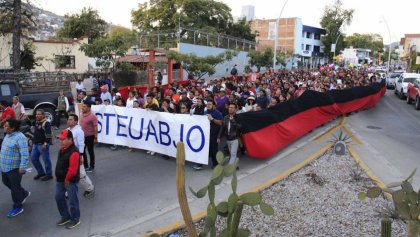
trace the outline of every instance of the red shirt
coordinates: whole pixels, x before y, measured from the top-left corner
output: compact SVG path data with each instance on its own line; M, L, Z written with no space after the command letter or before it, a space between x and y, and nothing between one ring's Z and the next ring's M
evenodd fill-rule
M1 120L8 119L6 118L16 119L16 116L14 110L10 107L6 107L1 116Z
M92 113L90 112L88 113L83 113L80 117L80 122L79 122L82 128L85 137L97 135L97 131L95 131L95 127L97 127L98 123L97 117Z
M68 170L66 174L65 181L67 183L69 183L71 179L77 175L77 172L79 168L80 162L80 156L78 152L73 152L70 157L69 160L69 165ZM61 148L60 150L62 151L66 149Z

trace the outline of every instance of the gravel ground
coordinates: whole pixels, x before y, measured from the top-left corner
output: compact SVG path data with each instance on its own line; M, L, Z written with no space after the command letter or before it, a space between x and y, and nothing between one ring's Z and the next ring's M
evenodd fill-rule
M375 184L358 167L355 161L347 154L343 156L335 156L330 150L326 154L279 182L262 191L263 200L274 208L275 216L264 216L258 207L245 207L242 214L240 227L248 229L253 237L274 236L272 237L310 236L380 236L380 223L381 217L392 205L391 201L381 198L371 200L359 201L357 195L361 191L366 191L366 188ZM393 236L407 236L405 225L401 220L394 220L392 225L393 231ZM361 173L360 180L355 180L351 174L353 170ZM198 230L202 230L204 223L203 219L195 224ZM184 229L177 232L180 236L189 236ZM221 217L218 221L218 229L225 225ZM315 180L323 182L320 186Z

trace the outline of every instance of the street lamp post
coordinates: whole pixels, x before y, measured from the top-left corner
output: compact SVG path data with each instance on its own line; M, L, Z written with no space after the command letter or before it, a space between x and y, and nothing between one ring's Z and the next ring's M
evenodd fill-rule
M288 1L289 0L286 0L281 9L279 17L277 18L276 27L274 47L273 67L274 72L275 71L277 62L276 58L277 56L278 38L279 38L278 33L279 35L279 29L280 19L283 11Z
M392 40L390 31L389 26L384 16L382 16L384 22L386 26L389 36L389 51L388 58L387 69L387 73L389 73L390 66L391 48L391 44Z

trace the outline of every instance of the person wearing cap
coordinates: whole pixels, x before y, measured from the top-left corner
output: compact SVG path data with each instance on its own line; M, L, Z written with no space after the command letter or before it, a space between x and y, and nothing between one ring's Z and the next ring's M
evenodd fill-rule
M19 131L20 123L18 120L12 119L7 119L4 125L5 136L1 146L0 157L0 168L3 184L10 189L13 202L13 208L8 213L7 217L13 217L19 215L24 211L23 206L24 203L31 193L23 188L21 185L22 176L27 172L25 170L27 166L29 155L27 138Z
M82 195L87 198L93 195L94 193L94 186L90 178L88 177L84 168L83 161L83 155L85 146L84 142L85 138L84 133L81 126L78 123L78 116L75 114L70 114L67 121L68 129L72 132L74 145L79 149L80 157L81 162L80 163L79 167L80 173L80 183L81 187L86 191Z
M66 226L67 229L72 229L79 225L80 225L80 211L78 195L78 183L80 179L80 168L79 170L80 158L79 149L74 145L73 134L69 129L64 129L58 137L61 141L55 171L56 180L55 199L61 218L57 225L60 226ZM65 194L67 191L69 204L68 206Z
M219 92L219 96L217 96L215 97L215 101L217 105L217 109L220 111L224 110L225 104L229 102L229 98L230 97L226 96L226 92L224 88L221 88Z
M109 99L111 103L113 102L112 97L108 90L108 85L102 85L101 88L101 93L100 97L103 102L105 99Z
M256 111L256 107L257 105L255 99L255 97L251 96L250 95L247 99L247 103L245 105L245 111L247 112L252 111Z

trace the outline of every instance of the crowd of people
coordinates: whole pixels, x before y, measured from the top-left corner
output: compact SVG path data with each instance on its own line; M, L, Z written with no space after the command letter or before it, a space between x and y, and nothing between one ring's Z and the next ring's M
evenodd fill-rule
M234 69L231 76L207 81L202 79L190 80L188 84L174 82L164 87L159 80L156 86L150 87L143 93L134 87L125 99L115 88L110 92L111 84L97 82L101 92L89 97L79 81L77 101L83 105L80 117L71 112L69 103L62 90L58 96L56 121L48 121L43 110L36 110L36 119L32 122L34 133L29 147L28 139L19 131L20 121L28 120L23 106L15 96L11 102L1 100L0 108L3 112L0 118L0 125L4 127L5 136L1 146L0 168L3 183L11 190L13 207L8 216L13 217L23 212L23 204L31 193L21 186L21 180L30 160L37 172L34 180L48 181L54 178L49 149L54 138L52 130L60 128L61 114L67 117L67 125L58 138L60 142L60 150L55 168L56 186L55 198L61 218L56 225L73 228L80 224L80 213L78 195L78 183L84 190L84 197L90 197L94 192L94 187L86 172L93 172L95 168L95 158L94 147L97 143L98 129L98 120L90 110L92 104L114 105L163 112L207 116L210 124L209 158L212 168L218 164L216 154L222 142L229 153L229 163L238 165L238 155L245 150L241 141L241 126L236 115L240 113L269 109L277 105L297 98L308 90L323 92L331 90L340 90L360 86L368 86L381 79L364 68L338 68L326 65L314 70L305 69L271 71L262 74L240 75ZM202 165L196 164L192 167L196 170L204 169ZM118 149L114 144L110 149ZM152 156L154 151L148 151ZM128 150L134 151L133 147Z

